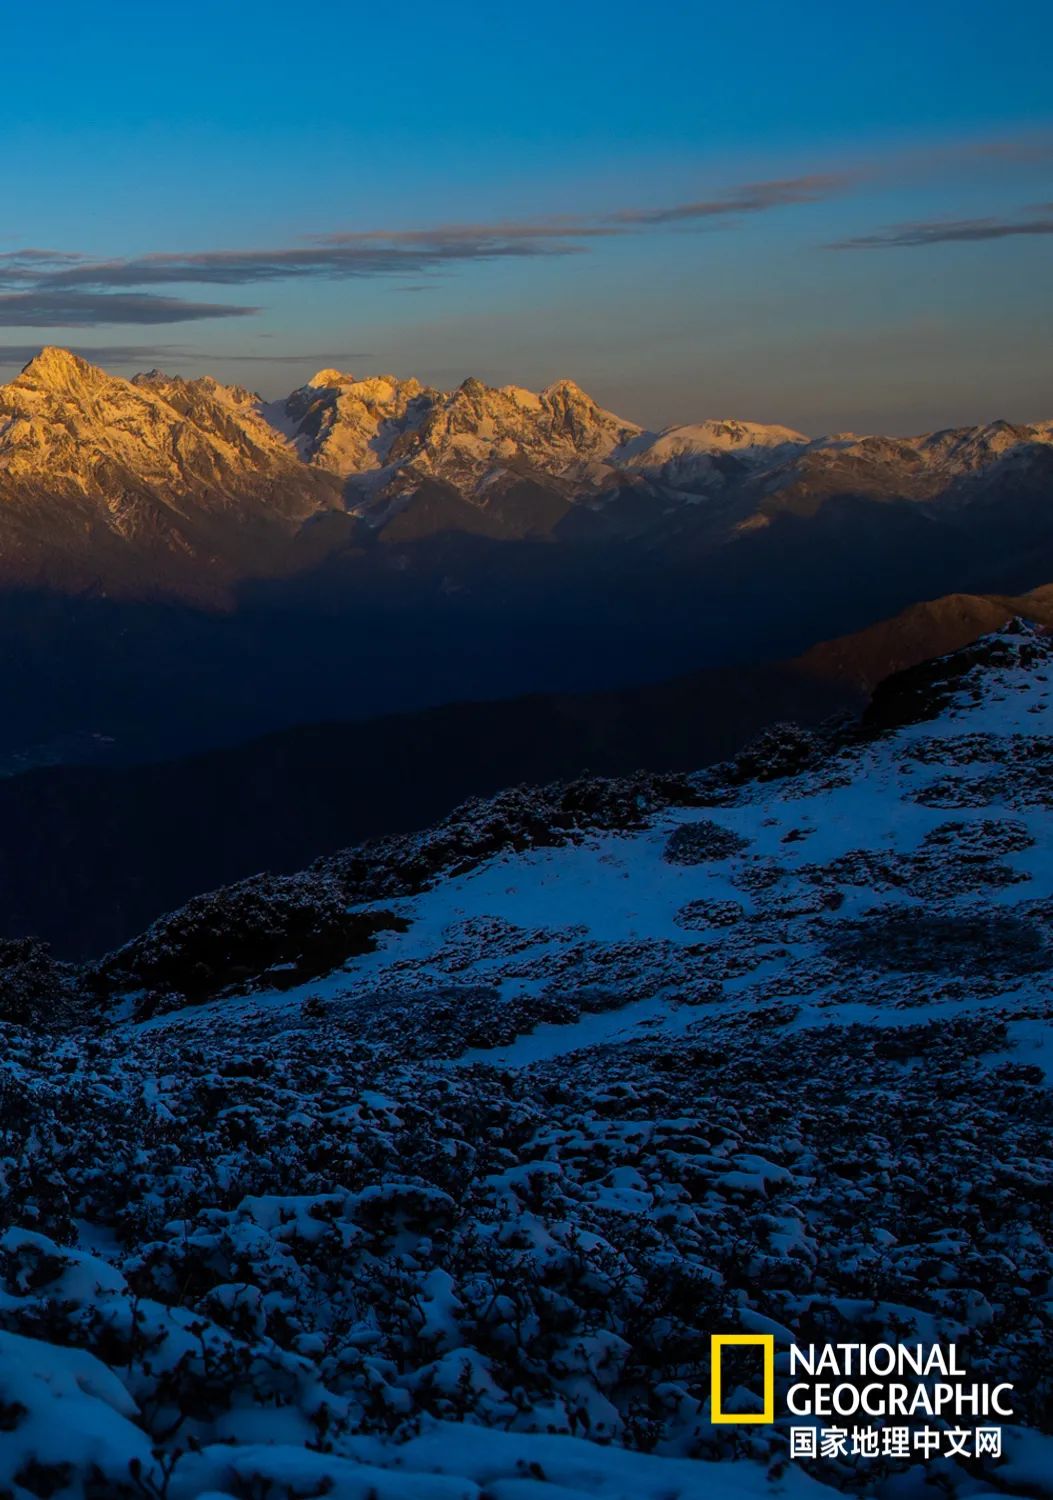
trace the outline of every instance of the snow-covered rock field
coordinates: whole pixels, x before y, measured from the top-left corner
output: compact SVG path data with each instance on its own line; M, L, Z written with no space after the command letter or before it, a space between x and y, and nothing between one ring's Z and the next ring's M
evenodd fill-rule
M772 732L733 763L699 775L513 794L467 808L432 833L341 855L298 879L205 898L92 971L54 973L63 996L4 1025L0 1084L0 1496L384 1500L683 1500L730 1496L1024 1495L1053 1493L1053 1144L1053 994L1053 651L1030 627L1013 627L886 689L862 729ZM1014 1413L997 1460L788 1459L786 1426L713 1426L709 1419L711 1332L769 1332L798 1343L881 1338L954 1341L977 1377L1014 1381ZM326 908L314 962L276 940L253 967L233 915L261 893ZM341 963L318 962L350 906Z

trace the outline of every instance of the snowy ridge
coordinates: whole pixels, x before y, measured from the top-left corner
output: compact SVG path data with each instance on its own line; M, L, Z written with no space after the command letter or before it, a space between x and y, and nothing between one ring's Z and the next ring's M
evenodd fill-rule
M0 1269L0 1482L17 1495L303 1500L317 1494L390 1500L691 1500L704 1496L922 1493L934 1473L948 1496L1048 1494L1051 1304L1053 821L1053 652L1045 636L1016 623L964 651L896 678L877 695L864 728L816 736L782 726L714 773L520 792L469 807L431 833L350 852L293 882L249 882L190 906L92 972L49 974L32 952L10 960L3 993L29 1026L4 1026ZM954 1340L975 1376L1017 1383L1001 1460L787 1462L787 1426L722 1428L708 1422L710 1332L774 1331L780 1340ZM74 1030L43 1031L61 985ZM302 973L307 954L339 940L345 956Z
M10 383L0 388L0 472L6 481L46 474L52 482L67 482L85 491L102 487L121 471L145 483L181 494L213 482L219 487L239 484L246 470L275 468L285 478L296 471L287 445L255 411L253 395L236 387L225 387L207 377L192 382L171 378L155 371L128 381L107 374L67 351L47 347Z
M1025 507L1045 491L1053 450L1053 425L992 424L902 439L844 434L814 440L783 426L714 419L650 433L604 409L570 379L559 380L540 392L468 379L451 392L387 374L362 378L325 369L283 401L265 403L248 391L207 378L183 380L154 371L128 381L110 375L65 350L46 347L0 395L0 578L120 592L207 595L244 578L279 576L313 566L355 542L409 543L461 532L508 541L539 537L577 542L645 542L659 556L681 557L685 545L713 549L767 526L777 512L811 515L834 497L936 503L949 513L976 505L981 528L987 504L1004 496Z
M154 372L128 381L109 375L67 351L47 347L11 382L0 387L0 582L112 588L119 592L170 592L206 598L229 579L282 570L302 523L335 503L338 493L326 476L309 472L285 438L260 416L251 393L204 378L187 382Z
M748 422L714 420L668 428L657 434L643 434L616 454L628 473L638 475L669 489L690 492L723 488L752 474L785 465L810 445L811 439L791 429Z
M641 430L601 409L573 381L559 381L538 394L516 387L493 388L471 378L449 393L387 375L360 380L336 371L322 371L284 403L285 419L292 421L301 450L309 460L346 478L390 465L412 466L419 475L446 476L472 488L494 464L533 464L552 476L588 477L590 463L606 463L613 452Z

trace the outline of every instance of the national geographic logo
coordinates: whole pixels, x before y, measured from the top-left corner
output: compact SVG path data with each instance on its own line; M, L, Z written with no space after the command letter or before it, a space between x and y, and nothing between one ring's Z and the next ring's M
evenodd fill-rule
M785 1369L790 1379L780 1389L779 1413L776 1408L776 1340L771 1334L712 1334L710 1420L714 1425L771 1424L784 1417L797 1424L789 1427L790 1458L967 1457L999 1456L1001 1452L1001 1426L973 1426L977 1418L1011 1419L1013 1383L970 1380L954 1345L834 1343L789 1346ZM725 1372L725 1352L755 1351L747 1376L739 1375L730 1393ZM754 1404L760 1390L761 1410L741 1409L745 1398ZM730 1394L736 1409L726 1409Z
M711 1336L711 1392L710 1419L713 1424L772 1423L775 1419L775 1340L773 1335L759 1334L729 1335L724 1334ZM723 1350L729 1347L761 1349L763 1364L763 1410L759 1413L724 1413L722 1380L723 1366Z

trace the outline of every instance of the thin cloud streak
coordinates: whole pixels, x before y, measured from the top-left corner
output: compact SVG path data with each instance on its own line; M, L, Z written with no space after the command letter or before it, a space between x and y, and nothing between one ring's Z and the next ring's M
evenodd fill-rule
M415 290L459 266L501 261L582 255L604 240L681 228L732 225L748 217L826 201L871 182L913 178L922 172L945 179L963 163L1043 162L1053 153L1053 141L1043 137L969 143L857 163L847 169L742 183L697 200L579 216L551 216L523 221L442 224L426 228L356 230L309 236L293 246L160 253L104 259L78 252L29 246L0 253L0 326L86 327L113 324L155 325L251 316L261 308L203 301L146 290L195 286L242 287L300 280L393 279L398 290ZM826 247L840 250L909 247L1053 234L1053 211L1046 205L1021 211L1021 217L907 223L839 240Z
M612 216L612 222L628 226L653 226L762 212L781 207L822 201L854 185L858 178L852 174L819 174L744 185L721 197L648 210L628 210Z
M307 244L292 247L151 254L127 259L93 260L77 253L29 250L0 255L0 285L19 292L30 286L36 293L83 292L107 298L125 289L196 284L239 286L302 279L339 280L434 273L463 263L585 254L589 242L679 223L737 217L815 201L843 189L852 179L846 174L815 174L804 177L742 185L715 199L640 210L627 210L588 220L549 218L535 221L445 225L427 229L354 231L316 236ZM200 316L238 316L242 310L223 308L201 312L202 304L167 299L173 322ZM0 299L0 324L7 306L13 306L13 299ZM151 309L160 317L161 299Z
M145 293L102 293L40 289L23 292L0 294L0 327L80 327L120 324L156 325L203 319L241 317L259 312L260 308L195 302Z
M1047 163L1053 160L1053 139L1046 135L1038 135L1029 138L1017 139L999 139L973 143L961 153L967 157L978 159L989 159L1026 165Z
M154 285L206 284L236 286L310 278L335 280L428 272L450 264L528 257L580 254L585 247L563 238L552 238L550 230L547 236L503 237L499 235L451 240L436 237L431 243L384 243L381 236L351 244L269 250L209 251L186 254L157 254L130 260L79 264L39 276L37 284L50 287L88 287L96 290Z
M317 368L338 367L340 363L373 358L373 352L366 350L357 351L290 353L279 354L217 353L186 355L188 359L199 360L206 357L218 363L224 362L309 364Z
M36 286L64 267L75 264L81 257L71 253L43 251L16 251L0 254L0 288L15 290Z
M381 243L403 246L464 248L469 254L489 244L505 245L535 240L554 241L604 236L620 232L603 224L557 216L531 221L502 221L495 224L452 224L417 230L378 230L341 232L310 236L311 242L324 246L353 248Z
M970 243L1024 236L1040 236L1053 234L1053 216L1024 220L989 218L952 221L921 221L897 226L868 235L856 236L829 244L826 248L836 250L854 250L912 248L951 243Z
M104 365L108 362L125 364L141 360L148 361L162 359L171 362L183 361L193 357L178 345L123 345L89 346L70 344L69 351L89 362ZM41 352L41 344L0 344L0 366L25 366Z
M102 366L136 364L141 370L152 362L163 361L167 364L225 364L229 363L304 364L317 369L372 358L372 351L326 351L261 354L198 350L182 345L165 344L143 345L83 345L74 343L69 346L70 352L92 363ZM24 367L41 352L39 344L0 344L0 367Z

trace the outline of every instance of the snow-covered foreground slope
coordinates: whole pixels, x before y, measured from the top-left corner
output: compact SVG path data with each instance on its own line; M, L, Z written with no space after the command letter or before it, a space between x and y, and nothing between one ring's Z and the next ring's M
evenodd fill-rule
M880 692L866 733L773 732L731 765L703 775L517 794L469 809L432 833L341 856L294 885L299 899L351 901L359 955L302 983L295 952L219 995L250 919L252 885L198 904L69 987L79 1006L90 986L119 1020L55 1036L8 1026L0 1072L0 1488L15 1495L522 1500L693 1500L693 1496L814 1496L822 1485L866 1495L1027 1495L1050 1493L1053 1306L1050 945L1053 934L1053 653L1028 627L1014 627ZM788 1461L786 1426L713 1426L709 1410L709 1334L774 1331L782 1341L954 1341L975 1377L1016 1383L1001 1459Z

